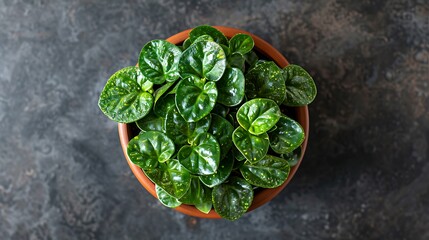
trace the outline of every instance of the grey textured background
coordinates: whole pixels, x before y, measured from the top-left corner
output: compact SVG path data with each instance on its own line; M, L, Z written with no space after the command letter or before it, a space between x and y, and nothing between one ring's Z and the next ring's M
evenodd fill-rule
M429 6L426 0L357 1L351 0L303 1L299 0L277 1L183 1L164 0L160 1L30 0L24 1L0 0L0 239L429 239L429 85L428 74L429 30ZM118 69L135 64L141 47L151 39L165 38L177 32L202 24L223 25L241 28L256 34L270 42L292 62L304 66L314 76L319 92L317 99L310 107L311 129L308 150L302 165L292 183L273 201L233 223L223 220L208 220L192 218L163 207L139 185L127 165L118 142L117 125L102 115L97 106L98 96L108 77Z

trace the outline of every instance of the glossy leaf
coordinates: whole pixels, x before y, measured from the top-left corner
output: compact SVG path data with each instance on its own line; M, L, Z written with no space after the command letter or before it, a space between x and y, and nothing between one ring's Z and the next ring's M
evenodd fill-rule
M277 187L283 184L287 178L290 170L290 167L287 161L281 158L275 157L270 155L266 155L263 159L255 163L251 163L248 161L245 162L243 166L240 167L240 171L247 182L255 186L266 188L272 188Z
M229 153L226 157L221 160L219 166L217 170L214 174L202 176L199 177L202 183L211 188L218 185L222 183L228 178L231 173L234 161L233 153Z
M192 177L190 187L186 194L180 199L180 201L186 204L193 205L198 209L203 212L207 214L211 209L212 207L212 198L211 200L212 189L209 188L203 184L201 182L198 177Z
M183 146L179 151L177 155L180 163L193 174L202 175L209 175L215 173L218 167L220 160L220 148L214 136L208 133L200 133L194 140L191 146L187 145Z
M241 127L253 134L258 135L266 132L272 128L276 124L279 119L281 115L280 109L276 103L269 99L258 98L245 102L239 109L237 113L237 120Z
M284 154L292 151L300 146L303 142L305 137L304 132L302 128L299 123L288 117L283 115L276 124L277 128L273 131L269 133L270 143L271 148L278 154Z
M227 106L235 106L239 104L243 100L245 89L245 79L243 74L240 69L234 68L227 68L224 74L220 80L216 84L218 91L218 96L217 101Z
M282 71L275 63L270 61L271 62L265 62L258 64L253 68L246 74L246 93L247 97L251 99L256 98L268 98L273 100L279 105L285 100L286 94L286 87Z
M220 146L220 159L223 159L227 154L231 148L233 144L232 139L232 134L234 130L233 126L224 118L218 115L214 114L212 114L211 127L210 125L209 133L211 133L216 139Z
M317 90L314 81L307 71L305 71L302 67L295 65L287 65L283 70L283 75L285 80L286 88L286 98L283 103L284 104L290 106L301 106L309 104L313 101L317 94Z
M251 185L243 179L235 176L228 179L228 181L224 183L214 187L212 194L213 204L215 211L223 218L233 221L239 218L247 211L251 204L253 200L253 189Z
M127 67L120 70L110 77L100 95L98 105L102 112L112 120L117 122L128 123L137 121L147 115L151 109L153 104L153 98L151 94L143 90L141 86L146 84L143 76L138 68L134 67Z
M128 156L133 163L137 165L143 169L152 169L158 165L157 162L164 162L168 160L174 154L175 148L173 141L170 139L163 133L156 131L149 131L140 134L132 139L128 144L127 148L127 152Z
M137 121L136 122L137 127L141 130L145 132L150 131L158 131L163 132L164 130L164 122L165 122L164 118L156 116L151 112L143 118Z
M202 83L198 82L200 79L187 78L180 81L177 90L175 100L177 108L184 119L188 122L195 122L203 118L209 114L215 105L218 93L215 82Z
M191 180L191 175L178 161L174 159L170 159L169 161L163 163L159 163L157 167L153 169L144 170L144 172L149 179L157 185L163 189L170 195L175 198L180 199L188 190L190 186Z
M172 139L175 144L182 145L188 142L193 140L198 134L207 132L210 126L211 119L211 115L208 115L200 120L196 122L187 122L180 114L176 108L171 108L167 114L165 121L165 126L166 134Z
M242 154L245 158L253 163L258 161L266 155L268 151L269 143L268 134L264 133L259 135L254 135L250 133L243 128L239 127L233 132L233 142L236 147Z
M176 108L175 100L175 96L173 94L169 94L164 96L157 101L154 106L154 114L165 119L167 114L171 109Z
M231 50L232 53L237 52L243 54L245 54L249 52L253 49L254 45L254 42L251 36L244 34L239 33L232 37L229 42L229 46Z
M182 78L190 78L188 77L202 78L206 79L210 81L215 81L219 80L222 76L224 72L226 65L226 59L224 51L219 45L214 42L205 41L201 41L191 45L190 47L185 50L180 58L179 65L179 71Z
M162 97L166 95L166 94L169 90L174 84L173 82L169 82L164 84L155 91L153 95L154 95L154 101L155 103Z
M156 184L155 188L157 196L159 200L164 206L172 208L175 208L181 205L181 202L176 198L168 194L167 192L157 185Z
M145 45L141 51L139 58L139 67L143 75L150 81L156 84L161 84L165 82L173 82L179 78L178 65L180 57L182 53L179 47L175 45L164 40L154 40L149 42Z
M223 33L218 30L217 29L207 25L203 25L195 28L189 33L189 37L192 43L199 37L203 35L208 35L216 42L220 44L228 45L228 40Z
M196 40L195 38L195 41L193 41L193 44L201 41L208 41L212 42L214 41L212 37L208 35L203 35L199 36Z

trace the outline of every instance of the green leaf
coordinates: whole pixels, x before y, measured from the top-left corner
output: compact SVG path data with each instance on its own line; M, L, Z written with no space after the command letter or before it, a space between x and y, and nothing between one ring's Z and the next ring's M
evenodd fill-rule
M228 40L223 33L218 30L217 29L210 26L204 25L194 28L189 34L189 37L192 43L199 37L203 35L208 35L216 42L220 44L228 45Z
M156 184L155 188L157 196L159 200L164 206L172 208L175 208L181 205L181 202L176 198L168 194L167 192L157 185Z
M253 200L253 189L251 185L243 179L235 176L232 177L226 182L220 185L214 187L212 194L213 204L215 211L223 218L233 221L241 217L248 209L250 207Z
M198 79L187 78L180 81L177 90L175 99L176 105L180 113L186 121L191 122L195 122L203 118L209 114L215 105L218 93L215 82L200 83Z
M164 122L165 122L164 118L156 116L151 112L143 118L137 121L136 122L137 127L141 130L145 132L150 131L158 131L163 132L164 130Z
M270 61L271 62L265 62L258 64L253 68L246 74L246 93L247 97L251 99L256 98L268 98L273 100L279 105L283 102L286 96L286 87L282 71L274 62Z
M243 73L245 70L245 60L242 54L238 53L233 53L227 58L228 66L240 69Z
M215 173L218 167L220 160L220 148L214 136L208 133L200 133L194 140L191 146L187 145L183 146L179 151L177 155L180 163L193 174L202 175L209 175Z
M264 133L272 128L276 124L279 119L281 115L280 109L276 103L269 99L258 98L245 102L239 109L237 113L237 120L242 127L246 130L255 135L258 135Z
M275 157L270 155L266 155L263 159L255 163L251 163L247 161L240 167L240 171L247 182L255 186L266 188L274 188L279 186L283 184L287 178L290 170L290 167L287 161L281 158Z
M235 159L239 161L243 161L247 159L246 158L235 145L234 145L232 149L232 152Z
M207 41L214 42L213 38L211 36L207 35L202 35L200 36L196 39L195 40L192 44L202 41Z
M157 89L154 93L154 99L155 105L156 103L161 97L165 96L165 93L170 89L173 84L174 86L174 83L173 82L169 82L162 85L162 86Z
M210 81L215 81L219 80L222 76L224 72L226 65L226 59L224 51L219 45L214 42L204 41L200 41L192 45L184 51L179 61L179 68L180 76L183 78L193 77L206 79Z
M189 141L193 141L193 140L198 134L207 132L210 126L211 120L211 115L208 115L200 120L196 122L187 122L180 114L176 108L173 108L168 111L165 121L166 134L173 140L175 144L182 145Z
M310 104L315 98L317 94L317 90L314 81L310 75L302 67L295 65L287 65L283 70L283 75L285 80L286 88L286 98L283 103L284 104L290 106L301 106Z
M189 189L185 195L179 200L185 204L194 205L201 211L206 214L211 210L212 206L212 200L211 198L212 190L201 183L198 177L192 177L191 184Z
M149 179L157 185L163 189L170 195L175 198L180 199L188 190L190 186L191 180L191 175L178 161L174 159L170 159L169 161L163 163L159 163L157 167L153 169L144 170L144 172Z
M291 167L295 166L299 161L301 154L301 147L299 147L292 152L290 152L285 154L281 154L281 157L287 161L289 161L288 162L290 166Z
M304 132L302 128L299 123L288 117L283 115L276 124L277 128L273 131L269 133L270 143L271 148L278 154L284 154L292 151L300 146L303 142L305 137Z
M163 133L156 131L149 131L140 134L132 139L128 144L127 148L127 152L128 156L132 162L140 167L145 170L148 169L152 169L156 167L158 162L164 162L170 159L170 157L174 154L175 148L173 141L170 139Z
M233 126L227 120L220 116L215 114L212 114L212 118L211 125L209 131L216 139L220 146L220 159L223 159L227 154L231 148L233 144L232 139L232 134L234 130Z
M233 142L236 147L246 159L252 162L256 162L263 158L267 154L269 145L268 133L264 133L259 135L254 135L250 133L243 128L239 126L233 133Z
M161 84L165 82L172 82L176 81L179 77L178 66L179 60L182 53L179 47L175 45L164 40L154 40L149 42L145 45L141 51L139 58L139 67L143 75L150 81L156 84Z
M239 33L232 37L229 42L229 46L231 50L232 53L237 52L243 54L245 54L249 52L253 49L254 45L254 42L251 36L244 34Z
M219 166L217 170L214 174L202 176L199 177L202 183L211 188L218 185L222 183L228 178L231 173L234 161L233 153L229 153L226 157L221 160Z
M175 96L173 94L169 94L165 96L164 96L155 103L154 108L154 114L165 119L167 114L171 109L176 108L175 100Z
M216 84L218 91L218 96L217 101L227 106L235 106L239 104L243 100L245 87L245 79L243 74L240 69L234 68L227 68L224 74L220 80Z
M117 122L128 123L134 122L142 118L149 113L153 104L153 98L151 94L143 90L140 86L145 85L144 77L138 68L134 67L127 67L120 70L110 77L100 95L98 105L102 112L112 120Z

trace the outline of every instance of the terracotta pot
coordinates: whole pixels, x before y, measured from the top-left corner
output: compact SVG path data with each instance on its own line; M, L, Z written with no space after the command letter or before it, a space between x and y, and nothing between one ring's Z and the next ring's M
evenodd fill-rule
M291 116L301 124L305 132L305 140L302 145L302 150L300 158L297 164L293 167L291 169L288 179L280 187L269 189L262 189L255 191L254 200L248 211L250 211L257 208L273 199L276 195L280 193L291 180L296 172L301 162L306 149L309 130L309 116L307 106L301 107L291 108L295 112L295 116ZM123 124L119 123L118 126L120 141L124 154L129 166L136 177L146 190L156 198L157 197L154 183L146 177L142 170L131 162L126 153L128 141L138 134L137 128L131 124ZM289 64L285 57L278 51L268 43L260 38L252 34L242 30L228 27L216 26L216 28L225 34L229 39L238 33L245 33L250 35L254 38L255 45L254 49L260 54L264 55L268 59L275 61L278 66L283 67ZM221 218L213 209L207 214L202 213L193 206L183 204L180 206L174 209L178 211L191 216L205 218ZM188 29L172 36L166 40L174 44L181 44L188 36L191 29Z

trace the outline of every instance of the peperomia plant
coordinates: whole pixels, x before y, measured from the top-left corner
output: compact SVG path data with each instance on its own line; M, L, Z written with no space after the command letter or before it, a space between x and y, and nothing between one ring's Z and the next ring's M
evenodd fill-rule
M288 177L290 169L297 163L301 153L300 145L304 142L304 131L298 122L287 116L281 110L281 105L294 107L306 105L312 102L316 95L316 87L312 78L304 69L296 65L289 65L282 69L270 60L258 59L257 53L253 51L254 43L252 37L246 34L238 34L230 39L213 27L204 25L194 28L180 47L163 40L153 40L146 44L141 51L137 67L125 67L111 76L100 95L99 106L103 113L116 122L135 124L142 131L128 142L127 152L129 159L143 170L147 177L155 183L157 196L163 205L174 208L184 204L193 205L202 212L207 213L213 208L223 218L233 220L240 218L251 206L255 188L274 188L283 184Z

